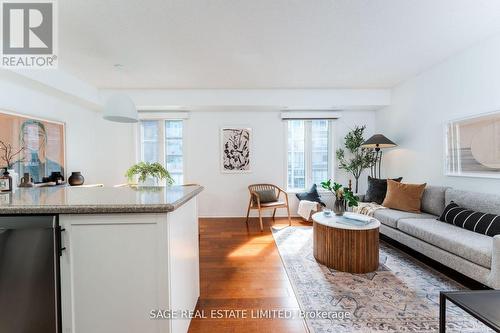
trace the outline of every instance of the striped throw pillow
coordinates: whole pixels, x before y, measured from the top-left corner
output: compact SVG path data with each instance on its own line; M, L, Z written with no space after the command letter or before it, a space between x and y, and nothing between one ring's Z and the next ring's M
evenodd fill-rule
M452 201L445 209L438 219L440 221L452 224L465 229L490 236L494 236L500 233L500 216L492 214L477 212L460 207L459 205Z

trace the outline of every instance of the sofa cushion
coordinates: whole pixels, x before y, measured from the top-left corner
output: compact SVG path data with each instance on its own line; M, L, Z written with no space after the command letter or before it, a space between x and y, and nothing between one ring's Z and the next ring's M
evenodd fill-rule
M317 185L313 184L310 190L306 192L296 193L296 197L300 200L305 200L320 203L323 207L327 206L323 203L317 190Z
M423 193L421 203L421 210L424 212L439 216L443 211L445 207L445 193L448 187L438 186L426 186Z
M500 234L500 216L498 215L479 212L471 210L461 207L454 202L449 203L439 218L440 221L444 222L478 233L487 235L492 237L496 235Z
M447 206L452 201L462 207L471 210L478 211L491 214L500 215L500 196L491 194L467 191L458 190L450 188L445 191L445 201Z
M421 200L426 184L413 184L401 183L388 179L387 182L387 193L382 205L386 207L400 210L409 212L420 213L421 211Z
M470 261L487 268L491 268L492 241L491 237L472 232L434 219L400 219L397 224L399 229L405 233Z
M384 200L386 195L387 189L387 179L383 179L373 178L370 176L368 176L368 188L364 197L367 202L374 202L380 205ZM391 179L397 182L401 182L402 177Z
M438 217L433 215L424 213L413 213L390 209L380 209L376 210L373 217L380 221L381 223L393 228L397 228L397 224L398 220L408 218L424 218L435 219Z

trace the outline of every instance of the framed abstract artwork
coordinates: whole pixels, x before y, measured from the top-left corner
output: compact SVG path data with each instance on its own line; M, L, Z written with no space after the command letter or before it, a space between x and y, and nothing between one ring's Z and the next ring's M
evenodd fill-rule
M484 114L455 120L448 122L445 126L445 174L451 176L481 177L492 178L500 178L500 111Z
M251 148L252 132L251 128L225 127L221 129L221 171L224 173L246 173L251 172Z
M0 111L0 138L1 144L16 150L22 150L13 162L11 167L21 176L25 173L29 173L35 182L41 182L43 177L48 177L53 172L60 172L64 176L65 166L65 123L46 120L16 114L4 111ZM6 166L0 165L1 168Z

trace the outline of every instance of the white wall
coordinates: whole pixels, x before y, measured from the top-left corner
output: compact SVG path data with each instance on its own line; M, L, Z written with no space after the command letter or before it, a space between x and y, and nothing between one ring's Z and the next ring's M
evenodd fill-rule
M447 185L462 189L495 193L500 193L500 179L488 179L444 176L443 167L443 124L449 120L466 116L500 110L500 36L496 36L477 45L455 56L414 78L407 81L393 89L392 105L377 112L376 121L377 131L384 134L397 143L399 147L386 152L383 162L386 177L404 176L404 181L413 182L425 182L436 185Z
M225 92L218 95L227 103L220 107L225 111L219 111L208 105L200 110L191 112L191 117L186 122L186 182L196 182L206 187L199 200L199 212L201 216L245 216L248 199L248 184L266 182L286 187L284 124L280 117L280 108L260 105L249 105L230 107L231 103L242 102L242 92ZM40 82L27 75L21 75L0 71L0 109L45 119L61 121L66 124L66 172L81 171L86 179L86 183L103 183L107 186L123 183L125 170L135 162L135 148L136 143L134 125L103 121L96 105L97 98L91 92L83 96L60 88L70 86L58 81L56 85ZM253 128L253 159L252 172L247 174L224 174L220 172L220 152L219 142L220 128L229 125L243 125ZM388 91L319 91L311 90L300 94L303 105L312 105L318 95L323 95L321 106L348 103L351 108L355 106L357 95L360 107L367 108L369 104L388 103ZM335 121L335 135L333 145L337 145L349 129L356 125L368 125L367 136L372 135L375 120L374 111L344 111L341 118ZM141 91L129 94L134 98L145 97L136 104L160 107L164 101L150 100ZM285 102L293 93L289 91L268 92L254 92L278 98L275 103ZM335 178L346 184L348 179L343 173L336 171ZM291 193L292 213L296 212L296 197ZM366 182L363 176L361 190ZM153 96L166 96L161 92ZM326 92L329 97L325 99Z
M222 89L208 90L175 90L104 90L100 92L104 98L112 93L121 92L130 96L140 110L179 110L181 105L183 110L190 110L190 119L186 120L185 181L189 183L198 183L206 187L199 199L199 216L245 216L249 197L247 186L253 183L274 183L285 188L286 181L284 129L280 114L286 105L288 110L309 109L327 110L334 108L342 108L342 117L336 121L335 135L333 144L337 146L346 133L356 125L367 125L366 138L374 133L375 114L373 110L390 104L390 89L284 89L251 90L240 89L226 90ZM220 170L220 152L219 143L220 127L239 125L251 127L253 131L253 145L252 172L247 174L223 174ZM336 170L335 178L346 185L349 178L342 172ZM292 213L296 213L296 199L294 194L290 194ZM366 171L360 182L360 192L366 189ZM123 154L129 154L127 159L135 159L134 151L124 151Z
M162 110L182 107L192 110L211 110L215 107L219 110L234 110L236 105L240 109L245 108L252 111L273 107L277 109L282 109L286 108L298 110L333 109L340 109L373 110L390 104L391 97L389 89L129 89L120 90L103 90L101 94L105 97L117 92L124 93L130 96L141 110Z
M44 119L64 122L66 126L66 172L68 176L71 171L81 171L86 179L86 183L103 183L110 185L124 182L123 174L132 161L128 155L127 149L133 149L131 133L132 125L123 125L102 120L99 113L86 107L88 103L79 101L54 89L32 82L15 74L0 70L0 110L5 110L11 112Z
M95 123L95 131L93 131L96 138L96 144L93 151L96 159L97 175L98 182L102 183L106 186L111 186L126 183L127 179L124 175L127 169L136 162L135 156L136 142L134 135L134 129L135 125L131 124L119 123L103 120L100 113L96 114L97 120Z
M200 195L199 206L199 216L245 216L249 197L247 186L253 183L273 183L284 188L286 183L284 122L280 119L280 110L270 110L257 112L233 110L235 111L204 111L192 112L190 119L186 121L187 144L186 155L186 181L198 183L205 187L205 191ZM245 174L225 174L220 172L220 132L220 128L228 125L232 126L237 125L246 126L252 128L253 142L252 172ZM335 127L334 144L337 145L349 129L356 125L367 125L367 136L372 134L375 120L374 111L344 111L340 119L335 121ZM292 205L292 214L296 213L296 199L294 194L289 194ZM336 178L346 184L348 179L343 173L336 171ZM365 174L361 182L361 188L365 189ZM283 210L280 215L285 215Z

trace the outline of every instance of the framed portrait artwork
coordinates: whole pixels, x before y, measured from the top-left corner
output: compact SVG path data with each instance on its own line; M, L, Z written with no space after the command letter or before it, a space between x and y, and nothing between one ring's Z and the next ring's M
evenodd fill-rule
M21 176L25 173L29 173L34 182L41 182L44 177L50 176L52 172L60 172L64 177L65 167L65 125L61 122L45 120L12 113L0 110L0 140L3 145L12 147L12 149L22 150L13 162L11 168ZM6 166L0 165L1 168Z

